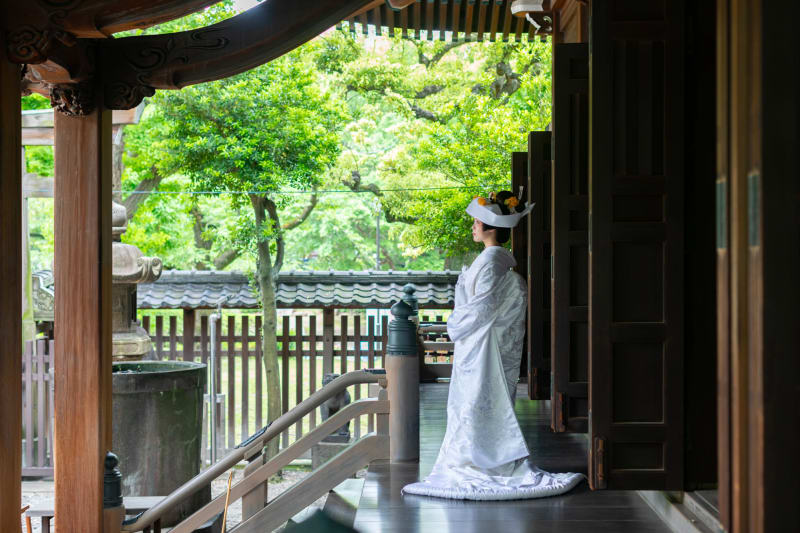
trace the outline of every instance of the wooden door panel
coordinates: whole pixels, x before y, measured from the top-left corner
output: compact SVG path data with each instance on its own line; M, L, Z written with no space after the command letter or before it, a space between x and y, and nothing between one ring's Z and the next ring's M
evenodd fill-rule
M550 209L551 153L551 132L530 132L528 139L528 182L524 196L537 204L530 215L525 218L528 229L528 273L528 343L530 356L529 361L529 398L534 399L549 399L551 395L550 320Z
M590 360L589 431L591 436L590 481L592 488L677 490L683 488L683 49L682 40L683 10L681 5L654 1L598 0L592 3L590 104L591 108L589 186L589 356Z
M517 263L515 270L529 283L528 246L528 223L519 223L511 232L512 253ZM512 152L512 186L511 191L518 195L519 188L523 187L523 195L519 199L522 205L528 196L528 152ZM530 363L530 346L526 329L524 341L523 354L520 367L520 376L528 376L529 398L534 399L531 395L533 389L529 373Z
M551 313L551 349L553 385L552 429L557 432L571 431L586 432L588 424L588 351L589 343L588 332L589 276L588 255L588 98L589 84L588 61L588 45L584 43L556 44L554 48L553 111L554 146L552 192L552 253L553 275L551 281L552 308Z

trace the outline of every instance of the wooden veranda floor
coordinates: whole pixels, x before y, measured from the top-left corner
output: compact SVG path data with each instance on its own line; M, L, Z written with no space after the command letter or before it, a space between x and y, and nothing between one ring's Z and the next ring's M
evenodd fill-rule
M427 532L436 533L488 533L525 532L597 533L604 532L669 533L669 529L634 491L590 491L585 481L567 495L550 498L504 502L472 502L412 496L401 496L400 491L405 484L416 481L430 472L443 439L446 423L447 384L422 384L421 389L421 458L419 464L389 464L385 462L374 463L370 466L353 526L361 533ZM536 464L545 470L586 472L587 445L585 435L553 434L549 427L550 402L529 400L521 388L516 403L516 412Z

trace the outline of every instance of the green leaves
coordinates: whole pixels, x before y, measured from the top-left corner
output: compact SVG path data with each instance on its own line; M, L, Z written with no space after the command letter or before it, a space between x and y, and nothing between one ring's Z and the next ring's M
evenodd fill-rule
M144 206L152 212L144 230L136 234L139 216L130 224L137 239L151 238L177 263L209 257L226 247L252 251L256 242L276 239L282 232L273 225L256 228L247 191L269 196L276 205L282 223L295 219L308 204L309 194L286 194L315 188L340 190L358 174L361 185L383 190L443 187L438 190L351 194L320 194L318 204L304 223L286 235L285 268L370 268L374 267L376 200L390 220L417 221L413 224L381 221L382 264L401 268L441 268L444 255L460 258L476 250L470 234L471 220L463 210L473 196L510 186L511 152L525 150L528 131L546 129L550 119L550 43L472 43L416 42L395 38L356 39L343 31L333 30L273 62L228 79L155 95L140 125L126 128L125 190L156 172L179 180L161 182L188 191L232 192L216 196L151 198ZM204 214L202 236L213 243L212 250L180 252L158 237L164 231L175 241L193 225L192 205ZM155 209L156 202L172 202L171 209ZM252 264L252 256L245 256L236 265ZM192 240L182 237L182 248L192 248Z
M339 134L346 118L335 95L323 85L314 68L315 47L301 48L267 64L231 78L185 88L180 91L161 91L152 100L139 126L128 127L125 188L132 189L138 181L152 175L154 169L165 176L182 176L181 186L188 192L214 191L228 194L215 198L202 197L202 201L172 196L168 200L176 204L167 218L185 218L192 205L201 207L203 213L214 205L227 205L229 211L219 213L213 234L204 233L206 240L252 251L257 241L277 239L281 232L271 222L259 228L240 217L243 212L252 214L248 192L273 197L278 190L310 190L320 184L340 153ZM157 231L139 235L137 225L152 226L159 219L152 214L156 203L147 202L150 211L134 218L129 240L139 243L139 239L158 242ZM176 262L186 262L207 255L208 251L172 254L164 240L159 246L161 252L174 257ZM239 212L236 231L226 220L231 212ZM273 198L280 209L290 204L285 198Z

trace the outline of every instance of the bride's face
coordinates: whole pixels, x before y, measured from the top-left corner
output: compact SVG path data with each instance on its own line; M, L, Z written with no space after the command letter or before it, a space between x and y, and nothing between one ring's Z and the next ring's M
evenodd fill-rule
M477 219L473 219L472 231L473 241L476 242L482 242L489 236L489 232L484 231L483 223Z

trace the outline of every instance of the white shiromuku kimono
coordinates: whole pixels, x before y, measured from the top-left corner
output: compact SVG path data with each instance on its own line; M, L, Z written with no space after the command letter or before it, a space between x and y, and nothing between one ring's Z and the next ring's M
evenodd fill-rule
M456 286L455 308L447 324L448 333L455 346L447 409L446 433L435 464L429 476L423 481L404 486L403 493L459 499L484 500L502 500L545 497L565 493L577 485L585 477L578 473L552 474L539 469L528 461L529 452L514 411L514 403L523 345L527 291L522 277L509 269L517 264L510 252L498 245L486 248L460 276Z

